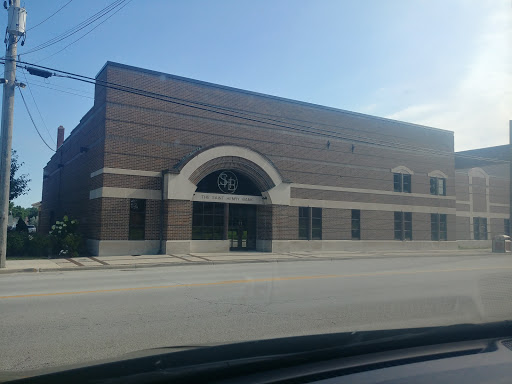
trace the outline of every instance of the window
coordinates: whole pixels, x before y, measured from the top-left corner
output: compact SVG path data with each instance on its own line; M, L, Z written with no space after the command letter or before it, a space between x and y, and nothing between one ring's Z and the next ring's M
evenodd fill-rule
M431 241L447 241L447 218L446 214L431 214Z
M299 239L304 240L308 240L309 238L309 207L299 207Z
M394 212L394 236L395 240L412 240L412 212Z
M224 237L224 204L219 203L199 202L193 202L193 209L192 234L192 240L222 240Z
M504 219L504 234L508 236L510 236L510 219Z
M411 193L411 175L407 174L398 173L394 173L393 176L394 191L397 192L404 192Z
M433 195L440 195L445 196L446 194L446 179L442 178L431 177L430 180L430 194Z
M131 199L130 202L129 232L129 240L145 240L145 222L146 204L146 200L140 199Z
M322 238L322 209L320 208L312 208L312 239L315 240L321 240Z
M360 240L361 236L360 235L360 223L361 225L360 218L360 210L352 210L351 217L351 227L352 239L356 240Z
M322 208L299 207L299 239L304 240L322 240Z
M474 236L474 240L487 240L487 218L475 217L473 218Z
M402 174L396 173L393 174L394 186L394 191L397 192L402 192L402 182L401 178Z

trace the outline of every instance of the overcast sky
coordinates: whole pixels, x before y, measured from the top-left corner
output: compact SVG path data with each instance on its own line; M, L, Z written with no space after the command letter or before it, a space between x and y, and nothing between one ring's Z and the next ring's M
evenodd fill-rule
M507 144L509 121L512 117L512 44L512 0L403 0L399 1L331 0L215 0L149 1L133 0L116 14L84 37L65 48L98 24L102 19L59 43L33 53L24 53L72 28L113 2L104 0L73 0L54 16L28 32L25 45L18 50L22 60L89 76L95 76L107 60L273 95L455 131L455 150ZM55 147L57 126L64 125L67 136L93 104L93 86L70 80L54 78L47 80L27 75L30 87L23 92L39 129L50 146ZM14 202L25 207L41 199L42 171L52 154L35 132L18 92L15 101L13 146L25 164L22 169L32 180L29 193ZM27 28L33 27L66 4L70 0L21 0L27 11ZM18 70L17 80L26 82L23 74ZM8 16L4 10L1 22L6 25Z

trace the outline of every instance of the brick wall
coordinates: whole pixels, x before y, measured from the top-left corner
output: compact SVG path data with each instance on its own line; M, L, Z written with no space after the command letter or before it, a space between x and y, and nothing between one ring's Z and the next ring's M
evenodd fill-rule
M101 225L101 219L95 210L98 209L98 204L89 200L89 194L91 181L90 173L103 167L104 133L105 110L100 104L90 110L81 120L79 125L75 128L62 145L52 157L43 170L44 175L40 224L40 231L44 233L48 232L52 224L50 219L59 220L65 215L79 220L80 231L88 238L96 238L98 234L98 229Z
M172 200L168 200L164 202L164 223L166 223L164 234L164 240L190 240L192 235L192 201Z
M322 234L324 240L351 240L351 210L347 209L335 209L327 208L322 210Z
M57 218L65 211L79 218L88 237L98 239L127 239L128 199L105 198L89 200L89 191L102 187L127 188L157 190L161 188L161 178L129 175L103 174L90 178L91 173L104 167L158 172L172 168L187 155L198 149L220 144L231 144L250 148L266 156L276 167L287 182L388 191L393 191L392 168L403 165L413 170L412 193L430 194L428 172L439 170L448 175L447 194L454 197L456 189L453 154L453 133L299 102L261 95L115 64L107 64L97 78L174 97L219 106L225 111L219 114L96 86L94 106L44 169L51 176L44 180L42 226L48 228L50 212L55 212ZM456 207L453 200L430 198L416 198L405 194L389 195L360 194L292 188L292 197L442 207ZM270 208L258 207L259 219L257 224L258 238L298 239L298 207L274 206ZM164 205L165 240L190 240L192 203L188 201L166 201ZM361 211L362 239L393 239L393 212ZM325 239L350 239L350 210L324 208L323 231ZM146 239L158 239L160 218L158 201L147 200ZM241 112L250 114L252 121L243 120ZM264 229L264 219L268 219L273 225ZM80 153L80 146L89 148L87 152ZM447 155L431 155L442 150ZM63 161L66 165L59 169L58 164ZM449 232L455 230L455 222Z

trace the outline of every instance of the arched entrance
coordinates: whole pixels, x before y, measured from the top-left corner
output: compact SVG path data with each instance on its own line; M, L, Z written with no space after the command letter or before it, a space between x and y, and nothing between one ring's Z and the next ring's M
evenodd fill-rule
M284 182L279 172L267 158L260 154L247 148L225 145L209 148L194 154L183 160L164 179L164 198L169 200L190 201L191 231L188 246L191 252L221 252L231 250L247 250L272 251L272 204L290 205L290 184ZM167 250L178 244L179 239L167 239ZM180 240L180 250L187 248L186 240ZM174 205L181 205L177 201Z
M258 232L257 218L258 214L258 206L264 203L261 188L248 176L242 172L234 169L220 169L212 172L199 181L193 199L192 240L228 240L230 251L243 251L256 250L258 237L263 237Z

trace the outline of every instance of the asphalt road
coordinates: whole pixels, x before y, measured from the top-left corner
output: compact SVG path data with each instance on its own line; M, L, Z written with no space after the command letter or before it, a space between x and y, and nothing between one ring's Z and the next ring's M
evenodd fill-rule
M438 325L512 319L512 257L508 255L476 256L466 257L460 255L452 257L411 257L329 261L306 261L254 264L176 266L144 269L33 273L0 275L0 371L20 371L114 357L135 351L156 347L218 343L318 333Z

